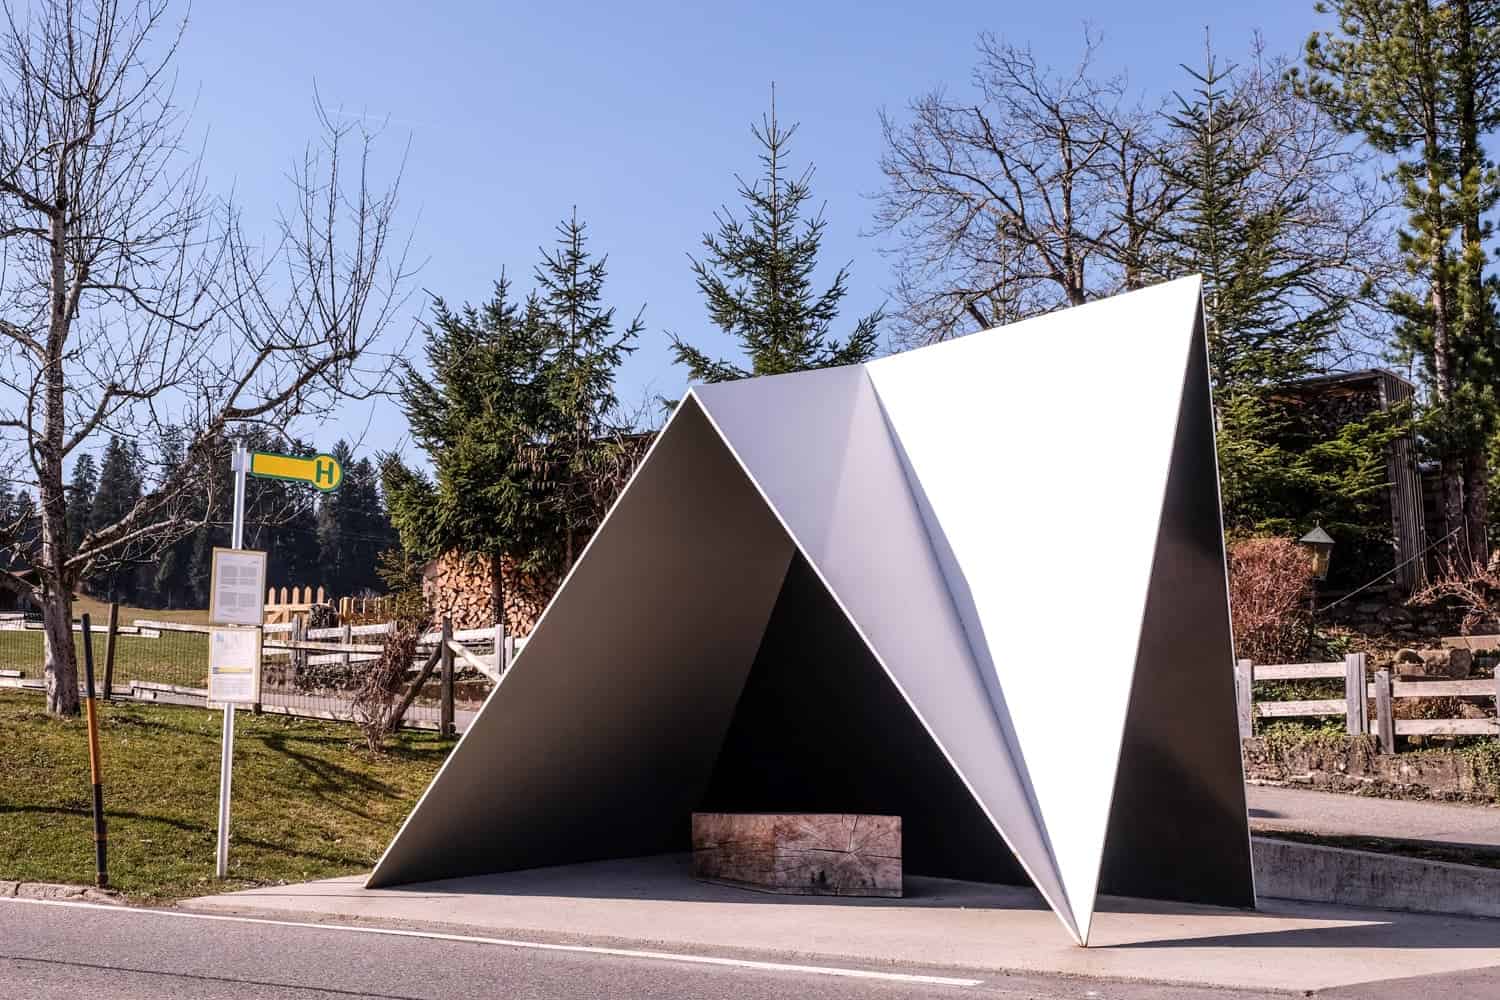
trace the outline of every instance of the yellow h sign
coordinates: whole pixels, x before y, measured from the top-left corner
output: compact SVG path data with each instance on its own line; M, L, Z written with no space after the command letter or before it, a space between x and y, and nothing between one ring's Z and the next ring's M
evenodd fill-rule
M254 452L251 456L249 474L263 478L271 478L309 483L318 489L327 492L335 489L342 483L343 473L341 465L333 456L324 454L308 457L289 456L270 453Z

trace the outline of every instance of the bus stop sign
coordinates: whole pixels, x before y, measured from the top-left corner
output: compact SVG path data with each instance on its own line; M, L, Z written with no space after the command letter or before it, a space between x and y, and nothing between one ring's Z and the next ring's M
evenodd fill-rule
M337 489L343 478L343 470L339 462L331 455L321 454L309 457L292 456L260 452L252 452L249 471L252 476L309 483L321 491L327 492Z

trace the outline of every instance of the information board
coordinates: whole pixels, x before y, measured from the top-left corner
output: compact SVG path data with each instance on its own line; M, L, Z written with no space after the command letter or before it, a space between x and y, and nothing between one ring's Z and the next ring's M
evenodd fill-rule
M257 628L236 627L224 628L214 627L210 632L208 702L218 704L253 704L258 700L261 656L261 630Z
M217 625L259 625L263 624L266 587L266 566L267 554L263 551L215 547L212 552L210 607L210 623Z

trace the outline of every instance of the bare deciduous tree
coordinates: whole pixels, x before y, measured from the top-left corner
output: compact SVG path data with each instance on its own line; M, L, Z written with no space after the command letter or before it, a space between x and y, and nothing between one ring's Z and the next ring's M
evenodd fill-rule
M7 5L0 29L0 335L11 348L0 363L0 428L13 481L38 497L39 537L32 546L19 534L2 539L23 565L0 579L43 607L48 710L63 715L78 711L77 667L71 632L73 589L94 567L173 539L202 521L205 464L229 427L254 421L275 427L376 387L358 361L390 322L406 284L406 247L391 245L397 183L380 193L368 185L370 138L322 115L324 146L310 149L292 177L296 201L280 221L279 243L257 250L233 208L209 198L186 139L187 118L174 101L169 70L185 25L171 23L166 0L48 0L19 12ZM156 442L167 426L186 430L186 459L163 471L130 511L68 544L64 464L104 433ZM344 162L356 138L364 140L355 173Z
M1093 76L1097 39L1086 35L1084 56L1073 70L1061 74L1039 64L1030 50L1006 44L987 34L979 40L980 61L973 75L976 100L958 100L938 91L913 100L905 123L882 112L886 148L881 165L887 181L877 213L876 232L898 236L896 290L907 343L926 343L1143 284L1150 238L1173 199L1155 156L1159 141L1156 110L1131 101L1124 78Z
M914 100L904 121L883 113L885 188L879 196L876 232L897 237L895 291L906 344L930 342L1148 284L1179 273L1173 235L1189 212L1191 184L1184 183L1179 136L1165 107L1131 93L1124 78L1095 76L1098 40L1086 35L1083 57L1073 70L1061 74L1038 64L1031 52L984 35L980 41L974 100L956 100L939 91ZM1387 217L1392 198L1368 152L1349 142L1327 113L1295 93L1285 82L1286 63L1267 56L1258 37L1245 67L1233 73L1233 100L1249 109L1236 144L1257 150L1256 171L1245 179L1247 204L1296 204L1279 248L1306 293L1298 307L1312 310L1340 303L1351 311L1340 343L1330 345L1329 364L1365 352L1384 335L1385 315L1365 307L1375 299L1367 290L1392 280Z

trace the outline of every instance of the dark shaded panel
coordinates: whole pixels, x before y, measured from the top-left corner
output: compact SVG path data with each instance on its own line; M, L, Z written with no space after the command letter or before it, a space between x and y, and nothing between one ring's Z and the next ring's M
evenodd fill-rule
M525 647L428 790L368 881L370 887L688 849L689 813L701 797L792 554L792 542L691 397L669 425L548 609Z
M1029 885L1026 874L958 776L801 554L792 561L702 804L704 811L749 812L824 812L900 815L903 823L904 870L910 874Z
M1102 865L1101 893L1236 906L1254 906L1254 897L1243 774L1235 714L1231 640L1210 400L1200 315L1190 357L1158 538Z

